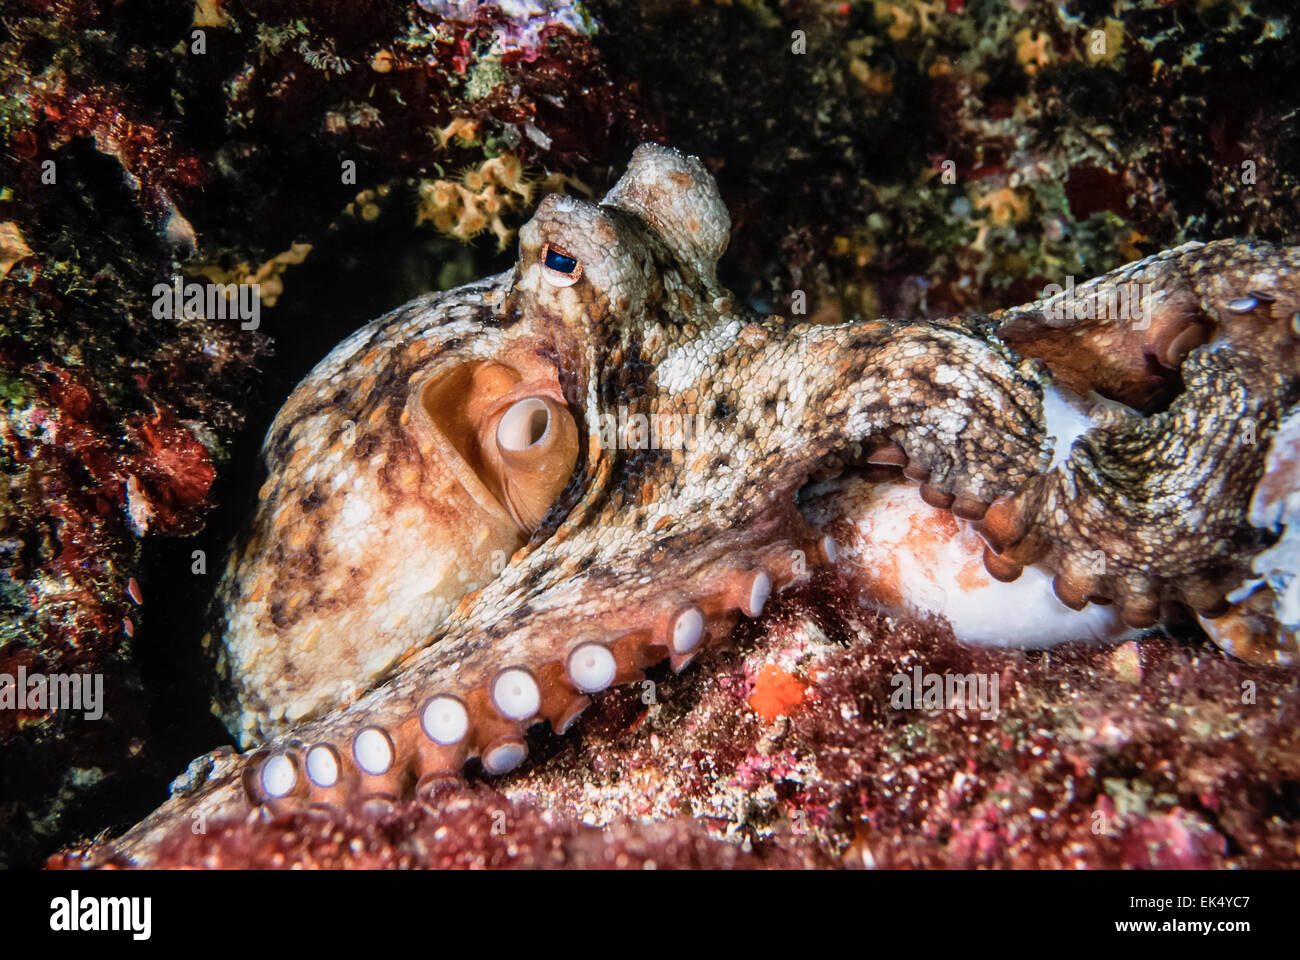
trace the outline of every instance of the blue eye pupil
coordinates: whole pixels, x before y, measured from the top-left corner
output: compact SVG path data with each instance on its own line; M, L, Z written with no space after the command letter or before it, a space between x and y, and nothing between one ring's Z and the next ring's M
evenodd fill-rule
M559 254L555 250L548 248L545 258L545 266L548 268L564 274L571 274L577 266L576 259Z

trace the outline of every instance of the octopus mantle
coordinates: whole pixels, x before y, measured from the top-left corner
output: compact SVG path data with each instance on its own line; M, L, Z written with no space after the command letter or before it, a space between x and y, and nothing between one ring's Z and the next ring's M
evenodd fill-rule
M1295 625L1285 614L1294 564L1256 565L1284 544L1285 502L1294 484L1296 429L1282 427L1300 399L1300 249L1246 241L1183 245L1024 307L966 320L815 325L752 315L719 286L714 268L729 239L730 219L711 177L697 160L663 147L641 146L623 178L598 205L550 195L521 231L517 264L504 274L416 300L360 329L319 364L285 403L263 444L268 473L251 526L234 548L219 589L220 626L207 639L222 679L220 714L249 752L210 755L151 817L112 846L144 863L151 843L195 818L234 823L259 807L355 816L403 797L429 795L471 760L500 775L525 761L527 728L542 719L563 734L600 690L644 679L646 668L666 659L678 671L818 565L846 561L832 529L851 520L861 493L900 473L929 506L981 535L983 565L996 581L1014 581L1027 566L1047 570L1063 605L1111 604L1128 627L1148 628L1180 608L1194 610L1224 647L1270 659L1293 654ZM1056 403L1084 412L1072 439L1049 422Z

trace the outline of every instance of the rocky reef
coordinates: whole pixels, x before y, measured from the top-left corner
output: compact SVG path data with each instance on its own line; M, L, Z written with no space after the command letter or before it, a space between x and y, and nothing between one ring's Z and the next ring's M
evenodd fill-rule
M508 264L515 230L546 192L600 193L640 140L666 142L704 158L730 205L734 231L721 279L755 306L825 320L972 314L1033 299L1067 274L1084 278L1184 240L1243 236L1295 243L1300 219L1296 14L1285 0L885 0L761 2L363 2L14 0L0 28L0 272L0 459L0 673L102 673L103 716L44 709L0 710L0 863L31 866L72 841L139 820L191 758L229 741L209 710L199 651L207 604L227 545L257 489L256 445L292 384L350 329L421 292L453 286ZM825 575L694 673L654 675L654 689L607 694L569 734L529 745L544 759L506 781L472 781L355 821L272 816L161 839L150 855L157 864L267 865L1296 866L1300 797L1295 675L1226 658L1191 625L1110 648L1025 653L964 649L938 624L836 615L844 587ZM927 668L996 673L1011 696L998 720L885 711L891 674L923 656ZM259 317L159 311L158 286L191 280L262 285ZM119 851L72 848L56 864L124 859Z
M829 571L778 603L763 622L739 631L735 645L680 675L656 670L645 683L600 698L570 735L534 734L529 745L538 763L506 780L448 781L417 797L356 812L256 812L236 821L211 821L198 833L187 819L122 850L109 842L68 849L50 866L361 867L563 867L1122 868L1296 867L1300 762L1292 733L1300 707L1300 682L1291 671L1259 669L1225 659L1218 651L1159 636L1107 649L1075 645L1030 653L958 645L945 626L857 612L846 585ZM977 704L965 711L891 709L895 676L919 667L928 672L997 675L1000 691L997 716L981 717ZM1242 684L1255 689L1248 705L1242 702Z

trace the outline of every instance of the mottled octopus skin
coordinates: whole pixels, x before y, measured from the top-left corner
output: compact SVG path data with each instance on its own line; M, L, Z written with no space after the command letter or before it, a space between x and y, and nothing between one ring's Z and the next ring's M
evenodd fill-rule
M834 559L834 546L804 522L795 496L808 479L858 464L870 471L903 468L927 499L981 524L991 570L1010 578L1020 563L1041 562L1056 571L1063 600L1117 601L1136 622L1168 600L1216 613L1267 539L1245 519L1274 425L1297 400L1297 249L1245 242L1184 245L1092 282L1101 290L1137 278L1152 284L1156 305L1149 329L1109 331L1052 323L1045 301L970 322L872 322L819 326L751 315L717 284L714 267L728 240L729 217L702 164L667 148L642 146L621 181L598 206L552 195L521 231L517 266L501 275L413 302L359 330L309 375L282 409L264 445L270 473L250 533L236 548L220 590L226 632L215 641L228 684L223 716L255 751L211 756L206 773L123 839L127 850L181 817L238 815L259 804L361 804L423 788L477 756L495 773L523 760L523 729L544 718L562 732L588 701L566 670L571 651L594 642L611 652L620 684L667 656L678 670L743 616L761 613L765 576L775 589L804 577L808 564ZM534 532L521 530L443 444L423 399L429 383L480 360L517 370L523 394L554 398L568 409L581 437L573 473ZM1186 387L1165 413L1122 413L1078 441L1064 467L1053 470L1041 399L1050 364L1077 389L1114 395L1132 378L1148 398L1180 362ZM620 409L703 416L693 450L606 449L597 425ZM454 743L437 743L421 726L422 707L436 695L454 696L465 706L469 729ZM495 679L515 667L536 683L537 705L512 718L493 697ZM700 647L672 652L674 617L694 608L707 623ZM322 787L306 776L305 756L317 744L333 750L338 781ZM581 264L578 281L561 287L539 262L548 245ZM361 733L388 746L381 773L362 770L354 751ZM494 548L512 555L497 575L487 558ZM1046 364L1007 346L1033 341ZM267 787L268 758L282 774Z
M1071 607L1092 600L1120 603L1125 620L1136 627L1155 624L1165 601L1181 602L1211 618L1227 611L1226 595L1247 576L1251 560L1274 535L1249 523L1250 500L1264 473L1269 442L1282 418L1300 399L1300 250L1244 241L1227 241L1208 245L1189 244L1131 264L1078 288L1076 302L1104 285L1151 284L1152 317L1147 331L1134 330L1131 324L1093 323L1070 331L1074 370L1052 367L1062 380L1078 375L1079 366L1123 363L1180 372L1184 387L1166 410L1147 416L1123 409L1077 441L1064 467L1035 479L987 514L980 528L1005 562L1044 564L1057 573L1056 592ZM1035 329L1044 342L1051 303L1042 301L998 316L1000 335L1014 341L1014 330ZM1094 374L1085 386L1142 404L1158 387L1142 392L1139 371L1121 381ZM1105 328L1105 342L1080 343Z

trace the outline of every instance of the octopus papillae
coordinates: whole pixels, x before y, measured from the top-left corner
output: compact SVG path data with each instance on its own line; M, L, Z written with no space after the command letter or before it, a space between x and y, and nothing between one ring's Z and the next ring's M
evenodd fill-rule
M874 603L926 606L914 584L880 577L869 544L883 514L929 511L959 525L959 579L931 569L943 600L931 610L963 623L959 597L1018 586L1063 614L1087 608L1109 619L1075 628L1026 615L1027 636L960 628L971 642L1030 644L1149 628L1174 609L1191 608L1218 644L1239 656L1288 663L1296 657L1294 571L1279 556L1300 443L1300 248L1248 241L1185 244L1021 308L959 320L817 324L754 314L718 284L715 269L729 238L730 218L711 176L696 158L648 144L637 149L624 176L598 204L550 195L521 230L516 266L502 274L414 301L356 331L309 374L281 409L263 444L268 473L251 526L234 547L218 591L221 624L207 637L221 680L218 712L248 752L226 754L114 845L118 856L138 853L170 822L307 806L354 812L414 794L476 761L487 775L503 775L527 761L526 728L544 720L563 733L601 690L634 681L665 658L678 671L818 564L848 565ZM906 538L887 547L892 555L926 546Z

